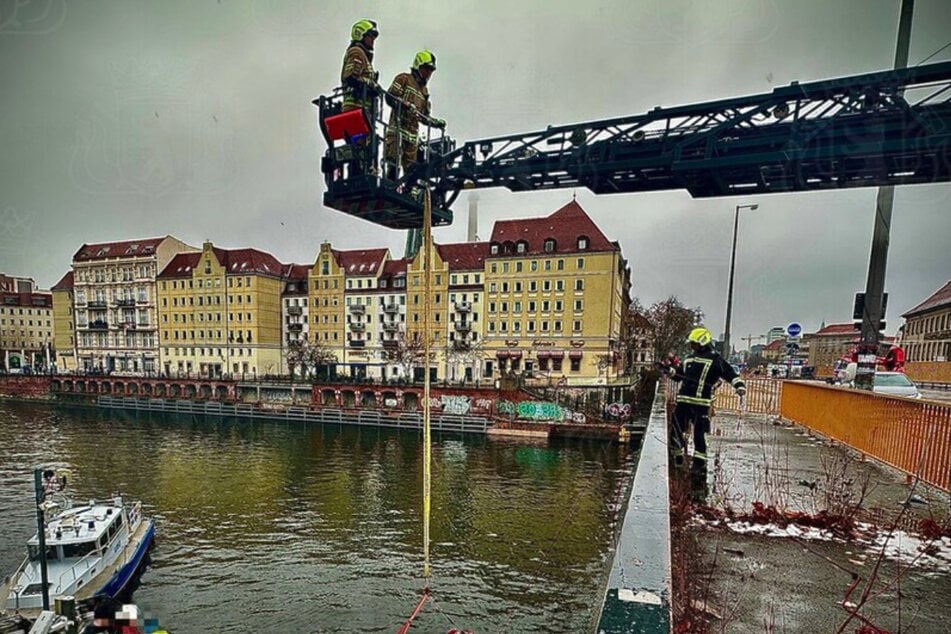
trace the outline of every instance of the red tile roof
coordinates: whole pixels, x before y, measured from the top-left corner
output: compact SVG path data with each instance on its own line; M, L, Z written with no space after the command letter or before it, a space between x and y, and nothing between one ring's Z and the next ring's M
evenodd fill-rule
M291 264L283 265L282 273L282 277L288 281L294 281L298 282L307 280L310 271L312 267L311 265L297 264Z
M630 325L634 328L654 330L654 326L643 314L639 313L633 313L630 318Z
M385 261L381 277L392 277L401 274L405 274L411 259L405 258Z
M951 281L950 281L921 303L902 315L905 318L950 304L951 304Z
M437 245L437 249L440 256L448 265L450 271L465 270L483 270L485 258L489 255L490 242L475 242L471 243L460 243Z
M585 251L594 252L617 251L620 247L608 240L583 209L576 201L572 201L545 218L532 218L495 222L490 242L499 244L510 242L514 244L520 241L527 241L526 251L517 255L542 255L548 253L575 253L579 251L577 242L579 237L585 237L589 240ZM553 252L544 252L544 242L548 239L555 239L555 248Z
M52 287L51 291L71 290L74 285L74 273L71 269L63 276L57 284Z
M838 324L830 324L813 334L816 336L840 336L846 334L854 334L856 331L852 323L842 323Z
M226 275L245 275L256 274L277 277L281 277L285 267L271 254L255 249L249 248L230 250L214 247L213 250L219 262L226 269ZM191 277L193 271L200 261L203 252L187 252L177 254L169 263L158 276L159 279L170 278Z
M163 237L107 243L85 244L79 249L73 257L74 262L120 257L147 256L154 255L158 247L168 236Z
M785 340L774 340L768 344L762 349L765 351L773 351L782 349L785 345Z
M384 248L376 249L352 250L345 251L332 250L335 259L345 275L356 276L362 275L365 276L377 275L381 265L388 253L388 249Z

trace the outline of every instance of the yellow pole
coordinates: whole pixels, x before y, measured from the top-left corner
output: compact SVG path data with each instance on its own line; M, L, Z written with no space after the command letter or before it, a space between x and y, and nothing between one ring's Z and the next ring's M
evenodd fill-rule
M430 313L431 307L432 246L431 241L431 203L429 190L426 186L424 193L424 234L423 238L424 294L423 346L425 360L423 422L423 522L424 577L427 588L430 575L430 520L431 498L431 428L430 383L431 317Z

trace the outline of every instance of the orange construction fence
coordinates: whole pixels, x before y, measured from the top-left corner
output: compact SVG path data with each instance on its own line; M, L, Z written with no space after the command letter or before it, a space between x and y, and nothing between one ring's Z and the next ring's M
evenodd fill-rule
M913 381L951 383L951 362L908 362L905 367L905 372Z
M782 386L780 412L783 417L828 437L847 444L858 451L875 458L908 474L917 475L922 481L947 491L951 485L951 403L890 397L844 388L787 381Z
M779 415L783 380L763 378L744 378L747 389L747 411L751 413ZM740 412L740 400L731 386L725 382L720 384L714 396L714 411ZM668 403L673 405L680 384L665 377L665 393Z

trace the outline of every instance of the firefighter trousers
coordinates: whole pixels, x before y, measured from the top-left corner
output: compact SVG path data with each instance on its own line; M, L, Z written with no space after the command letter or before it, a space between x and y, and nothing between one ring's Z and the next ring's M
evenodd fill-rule
M686 437L692 424L693 428L693 441L694 447L693 460L695 464L699 462L706 463L707 457L706 436L711 426L709 415L710 409L709 405L702 405L683 403L677 403L674 412L669 431L669 449L676 463L682 464L687 448Z

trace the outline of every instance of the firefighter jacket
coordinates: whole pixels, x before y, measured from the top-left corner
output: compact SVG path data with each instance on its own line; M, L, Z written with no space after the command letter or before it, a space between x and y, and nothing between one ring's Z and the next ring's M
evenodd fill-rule
M708 348L697 351L686 357L680 366L673 369L672 379L681 383L676 399L676 403L681 403L706 406L711 404L716 386L720 380L728 381L736 391L745 390L745 384L730 364L714 351Z
M359 107L372 108L375 92L375 86L378 76L372 65L373 53L359 42L355 42L349 46L344 57L341 75L341 83L344 88L343 110L350 110Z
M429 92L422 78L414 71L407 73L400 73L394 79L389 89L388 102L392 107L389 122L391 132L398 132L409 142L415 144L420 120L419 113L429 116L430 110Z

